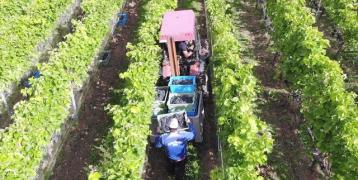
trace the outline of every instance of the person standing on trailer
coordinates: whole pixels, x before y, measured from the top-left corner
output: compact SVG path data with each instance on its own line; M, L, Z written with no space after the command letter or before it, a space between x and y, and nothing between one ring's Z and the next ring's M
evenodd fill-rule
M190 122L189 118L185 117L185 121L186 121L189 127L189 131L178 131L179 124L177 119L175 118L172 119L169 125L170 133L166 133L156 137L155 142L155 146L158 148L165 147L168 159L169 165L169 170L172 174L175 173L175 180L179 180L184 178L186 158L187 154L187 146L188 142L194 139L196 133L192 123Z

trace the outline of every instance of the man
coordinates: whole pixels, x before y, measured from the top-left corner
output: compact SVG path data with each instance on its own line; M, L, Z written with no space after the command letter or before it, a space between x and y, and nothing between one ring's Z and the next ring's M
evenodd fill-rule
M181 54L184 58L188 58L192 56L194 52L194 45L193 41L181 41L180 43L179 41L178 47Z
M157 137L155 141L157 149L158 148L165 147L168 158L169 164L169 169L171 173L175 173L175 178L176 180L183 179L185 171L185 160L187 153L187 145L188 141L193 140L195 136L195 130L192 124L186 116L185 119L189 127L189 131L178 131L179 124L177 119L175 118L172 119L169 125L170 133L166 133L161 135Z
M183 75L189 75L190 73L190 68L191 62L194 52L194 45L193 41L182 41L177 44L177 45L179 53L182 58L182 61L180 61L180 74Z

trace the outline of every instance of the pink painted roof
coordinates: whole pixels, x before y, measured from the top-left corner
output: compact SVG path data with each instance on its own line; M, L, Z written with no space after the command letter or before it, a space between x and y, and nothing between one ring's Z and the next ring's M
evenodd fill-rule
M161 29L160 32L160 42L167 42L167 40L170 36L174 36L174 41L176 41L195 40L195 15L193 10L183 10L179 11L172 11L165 13L162 23Z

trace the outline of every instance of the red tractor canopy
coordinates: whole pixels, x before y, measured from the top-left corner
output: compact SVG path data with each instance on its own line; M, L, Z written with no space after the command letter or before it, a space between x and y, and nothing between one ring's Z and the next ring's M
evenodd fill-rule
M195 15L193 10L181 10L179 11L172 11L165 13L162 23L162 24L160 32L160 43L167 43L168 39L173 36L174 41L184 41L195 40L195 36L196 32L195 27Z

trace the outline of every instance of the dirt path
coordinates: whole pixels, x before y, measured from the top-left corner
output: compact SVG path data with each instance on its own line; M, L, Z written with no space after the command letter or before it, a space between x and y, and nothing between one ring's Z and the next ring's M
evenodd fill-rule
M299 136L299 127L302 122L300 118L299 109L299 103L295 101L287 90L284 81L274 78L279 61L275 58L268 45L268 38L266 34L266 30L259 12L255 7L254 0L237 2L233 7L239 7L235 10L236 16L241 21L236 24L240 29L241 35L246 36L251 42L249 48L258 64L254 70L255 75L261 82L264 87L264 93L260 95L261 104L258 108L262 111L259 114L261 119L265 121L273 127L274 133L274 146L273 151L268 157L268 165L262 169L263 175L268 179L317 179L318 174L310 168L311 160L305 151L304 146Z
M196 180L198 176L199 178L205 180L210 179L210 174L211 170L218 166L219 161L218 159L216 127L216 120L214 114L215 110L215 106L213 101L213 97L210 95L204 98L204 102L205 118L203 125L204 132L203 133L203 139L204 139L202 143L194 143L194 150L196 154L188 157L187 167L195 167L195 165L189 163L194 163L199 162L199 166L195 170L191 169L188 171L196 171L194 172L186 172L186 174L194 175ZM167 179L171 178L167 170L167 164L166 155L163 149L157 149L152 146L148 146L147 151L148 157L148 161L146 165L146 173L143 179L150 180L154 180ZM205 14L204 0L200 0L200 2L192 0L188 0L186 1L180 1L178 4L178 10L183 9L194 9L197 14L197 27L199 31L201 39L207 39L206 19ZM154 132L157 122L153 121L151 127ZM209 85L209 90L211 90L210 87L210 82ZM194 177L186 177L190 179Z
M204 142L197 146L199 159L200 159L200 175L201 179L205 180L210 179L210 172L214 169L220 165L218 148L217 125L217 120L215 116L215 104L213 100L214 98L211 92L212 91L211 86L211 72L209 69L208 76L209 77L208 84L209 96L204 98L205 118L203 125L204 132L203 133ZM202 39L208 39L206 23L206 17L205 0L200 0L201 4L200 14L198 18L199 26L199 31Z
M62 157L55 166L53 175L50 179L76 180L87 179L87 169L90 163L96 160L96 154L93 150L93 147L99 145L102 139L106 134L109 128L111 120L104 109L109 102L113 90L121 84L117 74L125 71L128 66L128 61L126 58L126 43L133 41L134 33L133 32L137 29L139 0L133 0L128 2L124 12L128 12L129 16L128 22L121 31L116 33L115 36L119 42L112 43L112 58L107 66L100 68L98 76L92 77L90 85L89 91L86 95L83 107L80 113L77 127L71 131L69 138L65 143L62 150Z

